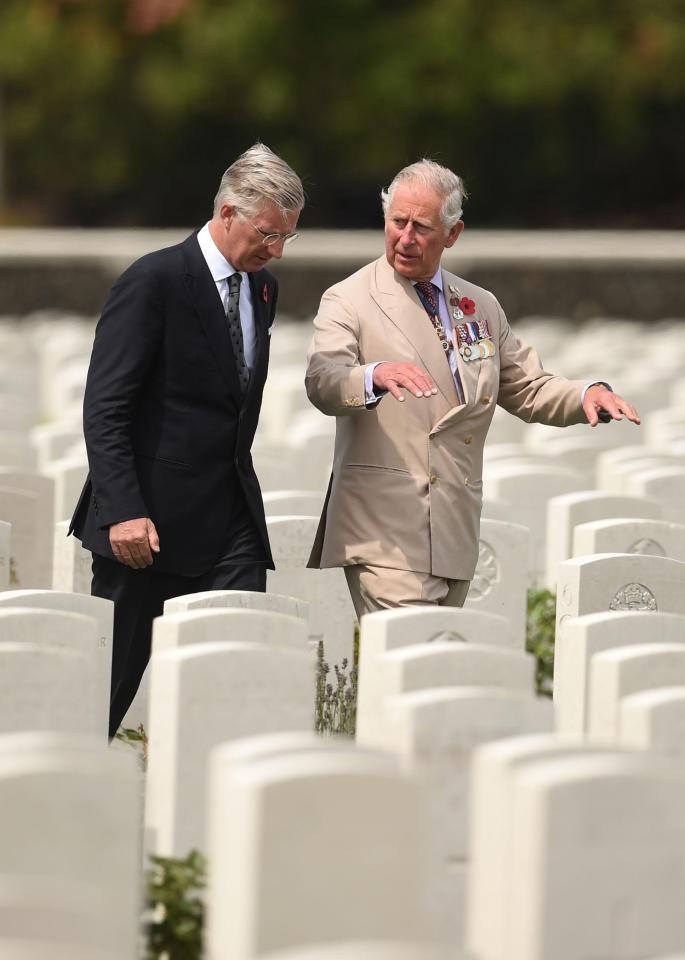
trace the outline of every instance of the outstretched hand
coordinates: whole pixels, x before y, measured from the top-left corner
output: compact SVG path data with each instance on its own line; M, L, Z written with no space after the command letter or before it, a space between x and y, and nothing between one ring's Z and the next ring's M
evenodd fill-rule
M410 363L381 362L373 370L373 383L376 388L389 391L400 403L406 399L400 388L408 389L416 398L429 397L437 394L437 388L424 369Z
M610 419L619 420L625 418L636 424L640 424L640 418L634 407L618 395L614 393L603 384L597 383L587 389L583 402L583 409L590 425L594 427L601 420L606 422Z
M111 525L109 529L109 539L115 558L121 563L134 569L143 569L153 563L152 552L158 553L160 549L158 535L154 524L150 518L138 518Z

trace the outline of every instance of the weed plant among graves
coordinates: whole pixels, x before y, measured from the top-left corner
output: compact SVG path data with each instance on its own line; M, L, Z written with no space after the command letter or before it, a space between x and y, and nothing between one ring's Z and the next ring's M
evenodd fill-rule
M334 665L336 684L328 683L329 666L324 657L323 642L319 641L317 651L315 726L316 732L324 734L341 734L353 737L356 729L356 715L358 668L358 637L355 635L355 662L347 675L348 663L347 658L343 659L341 666Z
M206 886L206 860L202 854L193 849L185 859L150 856L152 865L147 878L147 897L148 903L146 960L201 960L203 953L203 932L205 911L202 893Z
M527 627L526 650L536 656L536 689L538 694L551 697L553 684L556 605L556 595L547 589L528 590L527 607Z
M140 758L143 771L146 769L148 754L148 737L144 725L141 723L136 729L130 728L120 727L115 735L115 739L135 747L140 750Z

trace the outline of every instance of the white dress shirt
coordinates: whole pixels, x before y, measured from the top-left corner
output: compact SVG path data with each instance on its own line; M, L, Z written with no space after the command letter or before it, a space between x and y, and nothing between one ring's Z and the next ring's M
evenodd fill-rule
M239 272L221 253L212 239L208 222L198 233L197 238L200 249L207 264L214 281L225 312L228 308L229 292L228 278L235 273ZM243 345L245 361L249 369L253 369L256 350L256 334L248 273L243 271L239 297L239 310L243 339Z
M448 310L443 288L442 268L438 267L437 271L430 281L438 290L439 315L448 340L452 341L453 329L452 319ZM367 405L374 404L388 392L382 390L375 394L373 382L373 373L377 364L387 361L380 361L367 365L365 372L365 401ZM450 367L455 381L455 385L459 383L456 350L451 350L448 355ZM610 386L607 382L594 380L587 383L581 392L581 404L583 403L587 390L596 383L601 383L611 390ZM412 281L412 286L416 286L416 281Z

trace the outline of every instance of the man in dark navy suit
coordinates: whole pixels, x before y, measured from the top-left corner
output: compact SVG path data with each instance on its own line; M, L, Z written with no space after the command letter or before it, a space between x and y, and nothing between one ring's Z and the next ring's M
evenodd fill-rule
M304 197L301 181L291 168L263 144L255 144L226 170L216 196L212 220L181 244L149 254L133 264L112 287L97 327L84 400L84 428L90 472L69 528L93 554L92 594L115 601L110 738L114 735L134 697L150 655L152 620L171 596L213 589L266 590L266 568L273 568L261 495L250 452L259 417L278 291L277 281L265 268L271 257L281 258L285 244L293 240Z

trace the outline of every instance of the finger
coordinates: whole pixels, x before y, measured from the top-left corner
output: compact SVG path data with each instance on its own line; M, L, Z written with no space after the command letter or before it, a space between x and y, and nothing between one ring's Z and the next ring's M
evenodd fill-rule
M598 417L596 404L587 400L583 403L583 407L587 420L591 427L595 427L598 422Z
M410 376L413 383L416 387L425 396L429 396L437 393L437 387L428 374L422 369L418 367L412 367Z
M405 375L400 378L398 376L398 382L407 389L408 389L417 397L428 397L432 395L432 383L426 377L419 375Z
M148 520L148 540L151 550L157 553L160 551L159 538L154 523L150 520Z
M136 561L139 568L141 567L148 566L152 563L152 556L147 539L144 541L137 541L130 545L130 556Z
M625 403L622 408L623 408L626 418L632 422L638 424L642 423L640 417L636 409L629 404Z
M389 378L386 382L386 387L393 397L400 402L404 402L405 398L399 389L395 381Z

